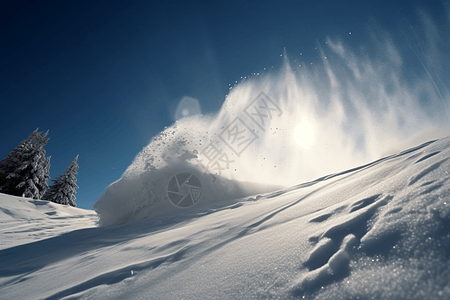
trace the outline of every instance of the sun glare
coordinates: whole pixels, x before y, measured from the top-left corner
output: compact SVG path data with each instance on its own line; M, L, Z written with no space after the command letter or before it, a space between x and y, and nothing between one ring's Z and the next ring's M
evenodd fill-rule
M315 144L316 140L316 135L315 131L314 126L310 121L305 119L296 125L294 129L294 138L297 144L301 147L305 149L309 149L310 148Z

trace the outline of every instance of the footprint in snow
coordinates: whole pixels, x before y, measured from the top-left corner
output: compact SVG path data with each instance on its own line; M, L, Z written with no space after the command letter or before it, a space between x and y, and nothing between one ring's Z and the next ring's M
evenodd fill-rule
M385 249L376 249L369 238L363 245L364 238L370 231L369 221L376 213L379 208L387 204L394 197L390 195L378 194L356 201L350 205L341 207L330 213L326 213L312 219L308 222L324 222L333 217L341 217L343 220L336 223L332 223L322 234L308 238L315 246L302 266L307 268L308 272L298 279L293 288L293 294L298 296L302 295L306 292L313 292L325 284L341 280L350 274L349 265L352 254L356 251L361 251L373 254L373 251L368 251L372 248L381 251ZM393 241L395 237L387 237ZM390 213L395 213L395 210Z

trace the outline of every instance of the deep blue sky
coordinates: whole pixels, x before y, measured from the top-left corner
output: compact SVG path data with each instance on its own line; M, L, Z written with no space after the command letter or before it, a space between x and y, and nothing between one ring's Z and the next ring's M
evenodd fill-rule
M118 179L137 153L145 146L154 135L173 123L173 114L177 104L184 95L198 99L204 113L217 111L225 98L230 83L270 66L279 67L282 61L280 55L285 47L290 57L296 58L301 51L304 61L317 59L314 47L328 36L342 38L351 46L363 42L367 37L367 28L373 21L388 31L397 27L400 18L416 19L416 9L422 8L433 14L439 15L447 4L437 1L164 1L80 1L15 1L0 1L0 112L0 159L38 127L43 131L49 130L50 141L45 149L52 158L51 176L55 179L79 153L79 167L77 201L78 207L91 209L108 184Z

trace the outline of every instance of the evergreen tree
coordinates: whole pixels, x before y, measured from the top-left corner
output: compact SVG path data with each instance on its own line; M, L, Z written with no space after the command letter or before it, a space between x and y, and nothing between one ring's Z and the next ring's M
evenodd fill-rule
M44 148L48 141L48 133L42 134L36 129L29 137L11 151L9 155L0 162L0 192L17 196L22 196L37 199L41 199L48 188L47 182L50 177L49 173L50 167L50 158L45 157L46 152Z
M77 180L75 175L77 174L78 166L77 160L78 158L78 154L76 157L66 170L66 172L53 181L53 185L49 187L48 191L44 198L47 200L57 203L67 205L76 206L75 202L76 196L75 197L76 191L78 187L76 183Z
M50 161L51 157L47 157L42 163L42 168L41 179L39 182L38 186L40 193L40 198L38 199L43 199L44 196L47 192L49 188L48 183L48 182L50 178Z
M14 177L13 172L19 167L21 163L24 159L24 154L31 146L38 137L38 129L34 130L28 138L24 140L9 153L7 157L3 159L0 163L0 189L9 181L6 177Z

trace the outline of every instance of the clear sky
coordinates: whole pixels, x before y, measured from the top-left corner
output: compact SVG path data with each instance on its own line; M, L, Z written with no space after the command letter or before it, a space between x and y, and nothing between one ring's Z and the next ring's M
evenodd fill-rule
M185 95L199 100L203 114L217 111L223 102L231 84L245 76L272 66L279 68L283 62L280 56L284 48L290 57L296 59L302 53L302 60L313 61L318 58L314 48L328 36L342 38L350 45L356 47L367 39L367 28L375 24L395 34L402 19L408 20L414 28L418 9L427 10L438 22L446 17L445 10L450 3L438 1L242 1L81 1L0 1L0 130L1 136L0 159L38 127L42 131L49 131L50 140L46 149L51 158L51 177L56 179L79 153L79 165L77 203L78 207L91 209L108 184L118 179L139 151L150 142L151 137L173 123L177 104Z

